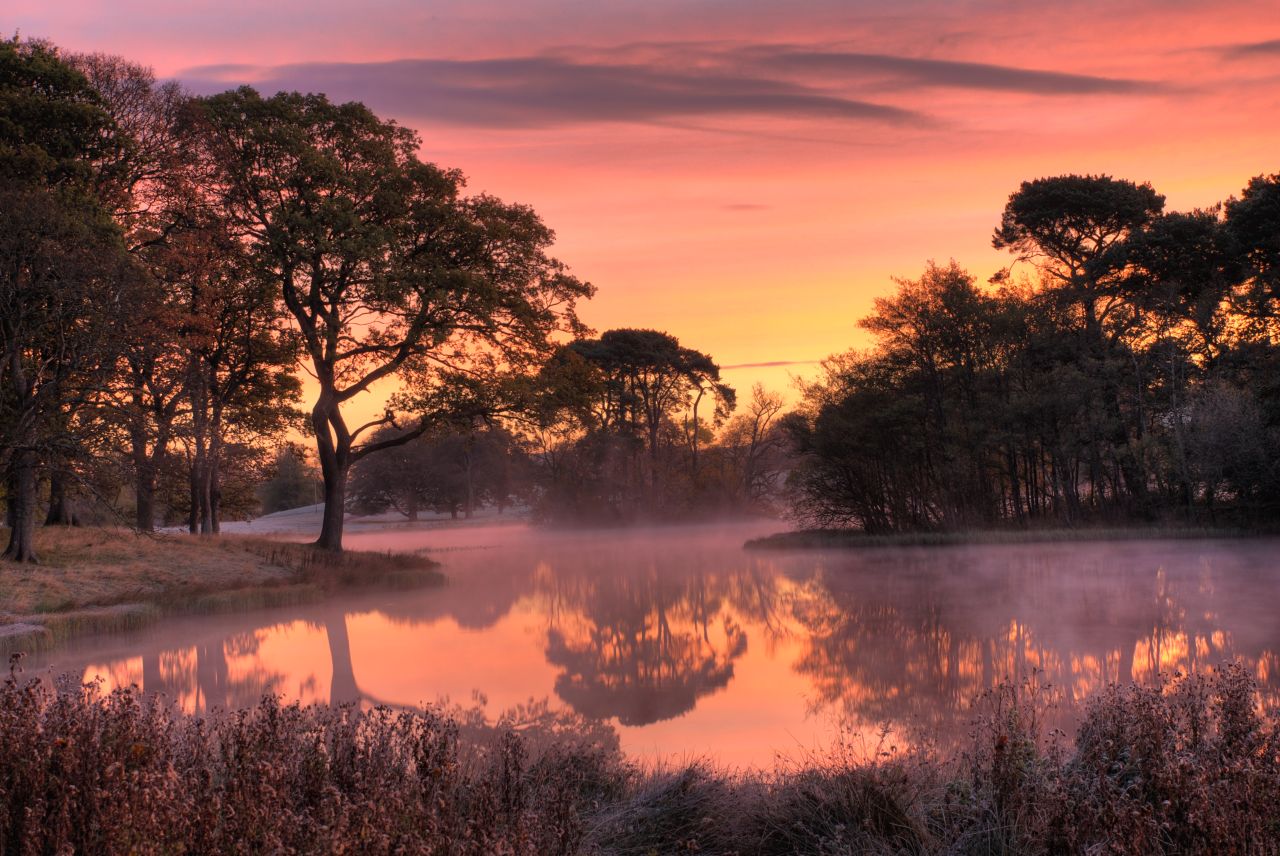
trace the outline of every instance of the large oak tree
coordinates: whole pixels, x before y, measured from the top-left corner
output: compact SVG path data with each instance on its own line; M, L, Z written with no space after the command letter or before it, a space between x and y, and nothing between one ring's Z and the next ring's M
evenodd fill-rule
M475 390L528 367L551 350L556 333L578 331L575 302L592 294L591 286L572 277L548 252L554 236L529 207L507 204L489 195L466 196L462 174L419 160L417 135L355 103L334 104L322 95L283 93L267 98L247 87L203 100L199 114L208 143L215 192L249 246L261 274L272 279L297 331L319 391L310 414L325 486L325 507L318 547L341 550L347 475L354 461L422 434L432 426L427 399L449 400L449 379L467 379ZM349 425L343 408L379 381L407 377L409 389L425 394L401 396L403 425L392 411L361 425ZM372 439L375 430L390 423L405 429L386 439Z

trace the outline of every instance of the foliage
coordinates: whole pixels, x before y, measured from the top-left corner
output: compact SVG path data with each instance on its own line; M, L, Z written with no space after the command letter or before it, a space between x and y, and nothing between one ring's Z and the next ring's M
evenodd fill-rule
M673 335L653 330L613 329L594 339L579 339L561 348L542 369L536 417L543 432L546 493L543 511L547 516L580 519L626 520L641 516L683 514L698 505L699 474L712 428L719 427L736 406L735 390L721 380L719 367L709 355L681 345ZM572 429L551 441L555 448L546 447L551 427L558 424Z
M993 241L1035 264L1035 278L998 275L992 288L982 288L953 262L945 268L931 263L919 280L899 280L895 296L878 299L862 326L877 337L873 349L828 359L824 377L805 389L805 403L784 423L801 458L791 477L800 517L820 526L856 526L870 532L1121 522L1248 525L1267 518L1280 498L1280 391L1272 380L1278 334L1266 290L1268 233L1280 234L1280 221L1268 205L1270 180L1254 179L1243 198L1206 211L1162 213L1163 200L1151 187L1100 176L1064 176L1027 182L1011 196Z
M393 508L411 520L416 520L420 511L427 509L457 517L460 511L468 518L480 506L493 505L500 510L511 504L524 490L528 465L513 435L498 427L484 427L466 431L452 431L427 434L358 462L353 470L351 484L352 507L363 513L379 513ZM376 443L384 433L393 433L395 429L385 429L373 437Z
M581 330L574 313L576 300L591 296L593 288L571 276L547 251L554 236L531 209L486 195L464 196L462 174L418 160L416 135L357 104L334 105L325 96L284 93L265 99L248 87L202 100L198 113L202 136L209 142L208 167L219 203L248 242L257 273L272 282L296 329L321 390L310 416L326 488L324 524L318 544L340 550L347 475L352 464L368 454L408 441L438 424L440 403L456 403L456 390L475 389L464 409L492 410L491 396L504 375L519 372L549 353L553 334ZM396 401L408 411L412 427L376 441L361 441L365 433L397 422L392 412L363 426L347 426L342 406L382 378L405 377L409 390Z

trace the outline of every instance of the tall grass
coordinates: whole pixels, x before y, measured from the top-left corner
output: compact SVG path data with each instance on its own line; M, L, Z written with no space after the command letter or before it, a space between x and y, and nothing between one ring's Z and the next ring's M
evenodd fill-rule
M846 747L773 771L724 771L705 761L650 771L636 767L584 720L542 715L485 726L450 711L302 707L267 698L251 709L187 719L164 702L125 689L101 696L91 687L25 681L15 668L0 688L0 853L167 853L704 854L1189 854L1276 853L1280 847L1280 761L1276 722L1257 713L1253 681L1244 669L1229 665L1213 675L1178 677L1159 687L1111 687L1093 699L1072 746L1039 728L1040 699L1034 682L1000 687L982 700L968 748L943 758L927 747L901 753L885 746L869 762Z

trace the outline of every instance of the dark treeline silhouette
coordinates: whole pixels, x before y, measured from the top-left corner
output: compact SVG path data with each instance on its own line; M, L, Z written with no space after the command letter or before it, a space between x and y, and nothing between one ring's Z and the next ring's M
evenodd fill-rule
M115 56L61 54L51 44L15 38L0 44L0 452L11 559L35 560L35 527L124 514L144 532L162 521L213 535L223 515L323 501L319 547L340 550L345 512L428 509L466 515L481 505L527 504L540 519L607 523L777 509L784 472L802 518L878 531L1121 521L1251 524L1268 518L1280 497L1276 317L1280 286L1280 176L1254 178L1239 196L1211 209L1169 214L1154 188L1104 176L1064 176L1027 182L1011 196L993 239L1018 260L985 288L953 263L903 281L862 324L878 341L870 351L833 356L796 413L783 417L781 398L757 387L743 408L712 357L659 330L620 328L596 336L576 319L575 306L594 292L548 253L555 237L530 208L467 192L461 174L418 159L418 137L364 107L293 92L264 97L248 87L200 99ZM351 402L379 382L397 390L381 415L349 422ZM310 456L279 452L289 430L309 433ZM319 387L308 413L299 410L302 371ZM307 474L309 456L318 466L318 488Z
M555 236L530 208L465 192L461 174L418 159L418 136L356 103L335 105L321 95L260 95L249 87L201 99L116 56L62 54L50 43L15 38L0 42L1 207L0 448L12 559L34 561L36 525L128 518L139 531L182 522L193 532L217 534L222 516L324 502L319 547L340 550L345 512L432 509L467 515L482 504L526 503L543 518L615 522L767 506L780 471L779 398L758 389L748 413L728 422L736 400L712 358L659 331L619 329L594 338L575 316L575 304L594 292L547 253ZM348 421L349 403L381 381L397 389L385 412L360 424ZM314 451L301 456L283 442L291 429L310 434ZM302 371L319 386L308 414L299 409ZM319 466L319 490L309 474L310 458Z
M742 412L730 419L737 404L736 391L721 379L719 367L708 354L686 347L668 333L639 329L613 329L594 339L578 339L555 354L537 378L534 411L526 429L538 469L538 511L547 519L606 522L684 518L694 514L766 509L783 466L777 417L783 405L780 397L757 386Z
M734 390L720 379L718 366L709 355L684 346L672 335L653 330L613 329L596 338L580 338L558 349L536 375L528 376L501 420L446 424L399 447L361 461L353 468L349 508L359 514L395 510L414 520L424 510L469 517L480 507L495 507L498 513L515 504L541 520L556 523L601 524L688 519L692 516L775 511L787 453L778 419L783 399L757 386L739 413L731 417L737 399ZM388 425L373 438L394 436L399 429Z
M62 54L50 43L16 38L0 41L0 457L10 536L6 557L35 561L35 529L43 509L47 523L74 523L87 515L130 514L138 530L184 520L192 532L217 533L223 512L250 510L277 462L297 463L273 453L291 426L310 431L321 473L324 522L318 545L340 550L349 471L355 462L448 425L510 413L517 379L534 374L566 334L586 333L574 314L575 302L594 292L546 253L555 237L531 209L482 194L467 196L462 174L419 160L417 136L357 104L334 105L323 96L282 93L266 98L247 88L199 99L116 56ZM347 424L346 406L372 384L397 378L400 391L385 414L361 424ZM294 408L300 397L299 368L313 376L320 390L306 419Z
M1164 200L1151 186L1100 176L1069 175L1026 182L1009 199L992 241L1031 268L1004 270L986 289L955 264L929 266L918 279L897 281L897 293L875 302L875 311L861 323L877 340L871 350L830 357L823 378L805 388L803 407L786 422L800 457L792 477L801 514L819 525L860 527L870 532L1017 525L1068 525L1102 522L1145 522L1249 525L1269 521L1280 499L1280 349L1276 345L1280 271L1280 175L1254 177L1239 196L1206 211L1164 212Z

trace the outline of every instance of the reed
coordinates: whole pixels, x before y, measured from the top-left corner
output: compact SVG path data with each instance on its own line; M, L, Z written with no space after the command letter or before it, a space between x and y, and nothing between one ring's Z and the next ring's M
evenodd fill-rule
M902 752L882 743L869 760L846 744L772 770L726 770L707 760L645 770L628 761L599 726L572 715L553 716L544 708L491 725L458 711L300 707L268 697L254 708L192 718L130 689L103 695L70 679L54 686L22 678L14 665L0 694L0 854L41 852L130 853L326 852L463 854L797 854L1266 854L1280 850L1280 747L1276 716L1258 711L1254 682L1246 670L1230 663L1211 675L1177 676L1156 687L1110 687L1094 697L1073 742L1039 731L1043 697L1034 680L995 688L978 702L971 743L954 755L942 756L926 745Z

